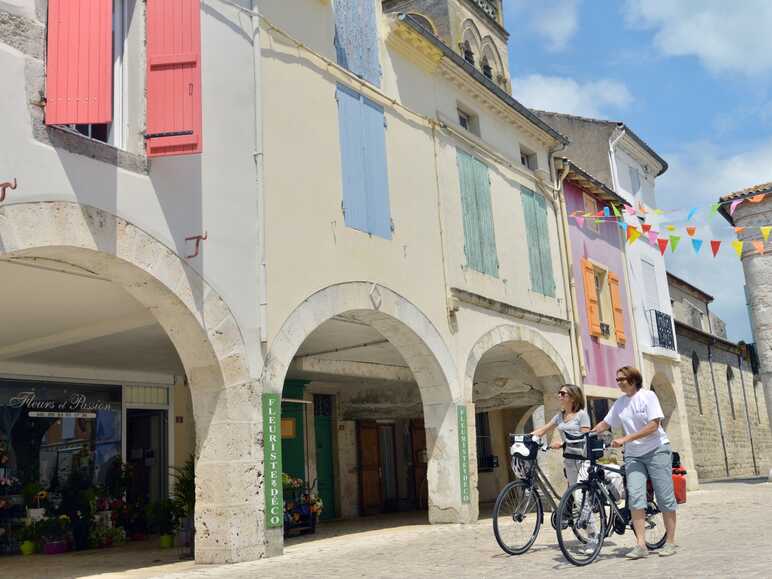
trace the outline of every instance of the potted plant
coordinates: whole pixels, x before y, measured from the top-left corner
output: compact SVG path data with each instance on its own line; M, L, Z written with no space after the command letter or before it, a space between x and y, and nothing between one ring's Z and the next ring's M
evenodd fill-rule
M20 549L22 555L26 556L34 554L36 550L38 541L40 540L39 523L35 522L24 525L19 532L18 538L21 542Z
M194 525L195 503L195 468L193 455L191 455L182 467L173 467L174 487L172 499L175 504L179 521L179 527L181 531L181 542L189 551L189 555L193 555L195 529Z
M57 516L45 519L39 523L40 535L43 542L43 550L44 554L60 554L67 551L67 540L70 528L70 518L66 515Z
M45 513L47 501L47 493L39 483L33 482L24 486L23 491L24 502L27 509L27 516L29 521L34 522L40 521L45 517Z
M161 548L172 548L174 545L174 534L177 527L177 510L174 502L171 498L163 499L151 504L148 508L148 518L153 529L160 533L160 544Z

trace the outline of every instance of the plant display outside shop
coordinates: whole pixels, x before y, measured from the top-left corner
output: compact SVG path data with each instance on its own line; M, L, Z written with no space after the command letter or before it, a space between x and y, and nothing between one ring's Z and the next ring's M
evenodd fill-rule
M303 479L282 473L282 484L284 492L284 531L285 535L296 533L311 533L315 532L317 521L324 508L323 500L313 490L313 486L309 487Z

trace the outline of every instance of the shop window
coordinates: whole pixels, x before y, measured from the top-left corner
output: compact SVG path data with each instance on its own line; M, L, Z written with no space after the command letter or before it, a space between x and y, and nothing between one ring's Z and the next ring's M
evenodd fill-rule
M490 432L489 417L488 412L476 413L476 444L477 454L478 472L487 472L493 470L492 461L492 448Z

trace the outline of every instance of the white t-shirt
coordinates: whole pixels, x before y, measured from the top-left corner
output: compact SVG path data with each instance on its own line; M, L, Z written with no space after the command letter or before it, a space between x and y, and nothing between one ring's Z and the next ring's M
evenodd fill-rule
M625 435L637 433L652 420L665 418L656 394L650 390L640 389L633 396L623 395L615 402L604 419L607 424L613 428L623 427ZM644 455L669 442L667 435L660 425L655 432L645 437L626 443L624 449L626 455L636 457Z

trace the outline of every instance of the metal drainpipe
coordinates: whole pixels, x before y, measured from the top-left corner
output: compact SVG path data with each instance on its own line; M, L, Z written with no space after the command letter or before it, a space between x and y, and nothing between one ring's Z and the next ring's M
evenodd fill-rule
M748 432L754 469L754 474L758 476L759 472L755 452L750 415L748 407L748 402L744 383L742 363L743 359L741 351L738 349L737 358L738 356L738 368L740 375L742 391L743 391L743 396L745 407L745 411L748 428Z
M714 397L716 402L716 407L718 418L720 435L722 444L726 472L726 476L729 477L730 473L726 446L723 428L722 418L720 408L713 366L712 353L712 341L708 343L708 357L714 393Z

